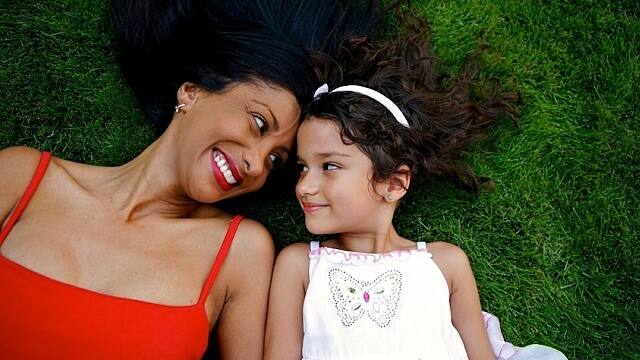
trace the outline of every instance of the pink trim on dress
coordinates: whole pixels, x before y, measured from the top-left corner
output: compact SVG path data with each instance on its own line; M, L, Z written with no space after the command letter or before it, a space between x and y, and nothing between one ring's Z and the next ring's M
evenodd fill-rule
M366 253L349 251L325 247L320 247L314 248L312 245L309 255L310 259L315 259L322 255L324 255L330 262L344 264L355 264L376 265L374 264L396 261L402 261L411 258L413 254L422 257L431 258L431 254L426 249L422 250L417 249L405 250L399 250L383 253Z

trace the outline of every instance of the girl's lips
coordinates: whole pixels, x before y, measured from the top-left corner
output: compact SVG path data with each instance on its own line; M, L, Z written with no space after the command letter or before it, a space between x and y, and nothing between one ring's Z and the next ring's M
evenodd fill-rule
M302 207L304 212L307 213L312 213L327 207L330 205L319 204L315 203L302 203Z
M236 165L232 158L220 149L213 148L210 161L214 177L221 188L225 191L227 191L240 184L243 180L240 176ZM222 167L226 169L227 174L225 175L219 164L219 161L223 163Z

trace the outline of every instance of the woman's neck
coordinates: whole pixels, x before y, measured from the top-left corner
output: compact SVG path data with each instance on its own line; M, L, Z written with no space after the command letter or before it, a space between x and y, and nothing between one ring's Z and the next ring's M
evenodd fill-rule
M201 204L188 197L179 184L176 166L176 145L167 130L164 135L159 138L134 159L124 165L108 169L93 186L94 192L108 198L119 217L126 221L132 221L149 217L184 217L195 210Z

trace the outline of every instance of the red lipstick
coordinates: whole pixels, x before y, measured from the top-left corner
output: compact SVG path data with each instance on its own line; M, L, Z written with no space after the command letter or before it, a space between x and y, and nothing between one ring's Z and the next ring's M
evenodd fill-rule
M243 180L239 173L237 166L231 157L219 148L213 148L210 161L211 166L214 177L222 190L227 191L240 184Z

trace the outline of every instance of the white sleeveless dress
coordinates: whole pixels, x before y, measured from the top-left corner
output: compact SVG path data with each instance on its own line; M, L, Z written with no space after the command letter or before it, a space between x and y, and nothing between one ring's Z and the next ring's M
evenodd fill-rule
M426 243L419 242L416 249L379 254L361 253L321 247L318 242L312 242L310 246L309 283L304 302L303 314L304 332L302 359L318 360L369 359L439 359L468 359L461 338L451 321L448 284L427 250Z

